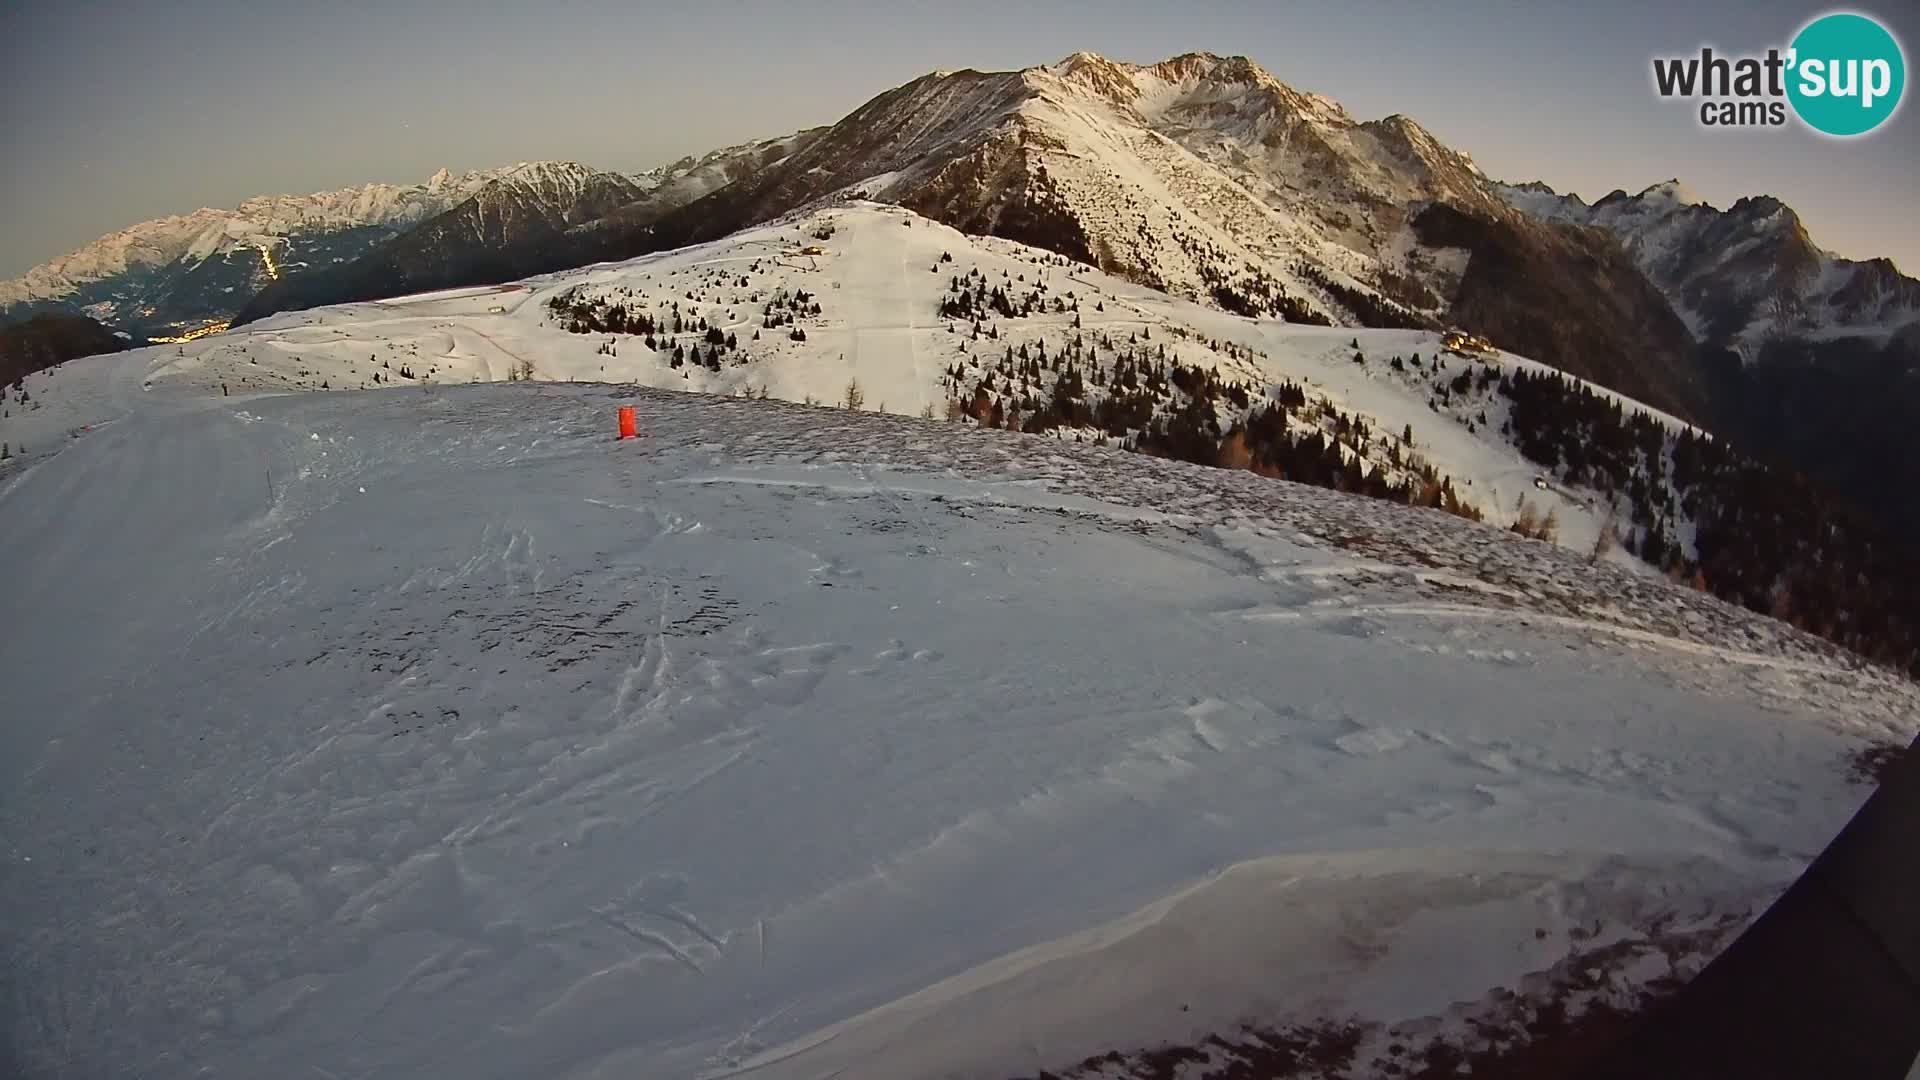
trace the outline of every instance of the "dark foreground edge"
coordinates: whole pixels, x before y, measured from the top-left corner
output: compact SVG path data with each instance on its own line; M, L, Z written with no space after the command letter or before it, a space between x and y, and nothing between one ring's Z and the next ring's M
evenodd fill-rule
M1581 1080L1640 1080L1648 1077L1845 1078L1902 1080L1920 1055L1920 742L1920 737L1886 772L1877 791L1805 873L1750 928L1679 993L1651 1010L1618 1044L1580 1074Z

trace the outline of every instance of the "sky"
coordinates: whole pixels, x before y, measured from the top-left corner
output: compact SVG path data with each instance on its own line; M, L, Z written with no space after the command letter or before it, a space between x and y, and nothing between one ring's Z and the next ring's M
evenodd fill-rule
M1081 48L1144 63L1195 50L1250 57L1287 84L1337 97L1360 120L1405 112L1499 180L1540 180L1590 199L1674 178L1722 208L1743 195L1772 194L1796 208L1819 245L1851 258L1889 256L1908 273L1920 273L1920 109L1910 104L1867 139L1831 141L1797 126L1736 132L1702 130L1690 105L1655 97L1649 60L1714 48L1743 54L1782 44L1823 6L1756 0L1568 5L1472 0L1442 4L1263 2L885 2L637 4L615 0L489 2L228 0L0 0L0 276L11 276L137 221L269 194L426 179L430 173L553 158L635 170L737 142L835 121L877 93L938 68L1010 69L1055 61ZM1916 0L1852 8L1878 17L1903 41L1911 64L1920 35Z

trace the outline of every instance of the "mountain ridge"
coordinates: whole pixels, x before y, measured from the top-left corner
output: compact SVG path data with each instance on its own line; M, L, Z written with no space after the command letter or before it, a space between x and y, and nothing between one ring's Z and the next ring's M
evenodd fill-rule
M102 276L187 257L207 258L223 240L284 235L278 231L291 225L315 223L345 228L425 216L424 208L476 188L497 173L520 167L516 165L497 170L474 170L456 176L444 167L423 183L409 185L375 182L308 193L251 196L231 208L206 207L138 222L106 234L65 255L44 262L15 278L0 282L0 306L33 299L59 299Z
M1800 384L1849 357L1878 356L1852 385L1898 401L1916 292L1889 262L1851 263L1821 253L1789 207L1761 196L1715 211L1674 179L1586 204L1541 184L1501 185L1403 112L1359 121L1332 97L1292 88L1248 58L1192 52L1141 65L1083 52L1016 71L941 70L879 93L835 123L606 180L596 195L577 185L550 184L524 196L476 195L398 235L376 238L354 259L313 260L237 307L239 323L284 310L498 282L702 242L860 195L903 206L964 231L1026 242L1168 293L1235 313L1356 327L1465 329L1792 462L1831 480L1872 457L1866 447L1835 456L1819 445L1834 424L1800 425L1776 440L1781 405L1798 391L1756 387L1755 356L1792 353L1763 377ZM1843 433L1882 456L1895 450L1878 431ZM1825 336L1780 343L1775 328L1806 324ZM1850 495L1871 502L1857 481Z
M938 71L876 95L791 158L636 232L629 243L600 253L607 259L703 241L856 193L905 206L961 229L1035 244L1164 291L1247 314L1276 313L1292 320L1360 326L1463 326L1488 333L1519 319L1514 311L1491 319L1486 295L1460 296L1469 252L1422 242L1414 218L1433 204L1453 205L1515 238L1509 246L1532 278L1554 277L1559 295L1629 297L1634 324L1666 328L1650 346L1626 351L1650 356L1621 366L1615 313L1583 304L1549 313L1565 351L1548 361L1677 413L1700 415L1699 376L1686 335L1672 330L1665 299L1638 286L1633 268L1617 261L1566 260L1563 242L1526 224L1527 217L1498 197L1470 157L1451 150L1404 114L1361 123L1330 97L1293 90L1249 60L1194 52L1155 64L1122 64L1085 52L1055 63L1008 72Z
M1589 205L1575 195L1562 195L1543 183L1496 186L1513 205L1542 220L1599 226L1613 232L1651 280L1677 299L1676 305L1704 345L1752 354L1768 339L1816 330L1891 336L1920 321L1920 281L1902 274L1890 258L1848 259L1819 248L1797 213L1780 199L1765 195L1744 196L1721 210L1671 179L1631 195L1618 188Z
M254 293L303 268L342 266L462 205L493 184L524 184L555 206L580 204L607 212L604 193L615 189L635 200L664 199L677 205L732 180L735 159L800 137L803 133L749 143L628 175L568 161L526 161L457 173L443 167L422 183L375 182L309 193L250 196L230 208L205 207L134 223L0 283L0 319L50 310L87 314L137 335L156 336L220 325L237 314Z
M596 171L501 176L453 207L409 231L381 243L343 267L276 281L246 302L234 315L233 325L243 325L274 312L444 288L493 283L598 261L629 231L778 160L812 140L814 129L729 147L638 175Z
M1541 184L1501 187L1504 197L1537 219L1605 230L1672 303L1697 343L1711 406L1703 417L1716 430L1766 457L1799 468L1895 529L1910 535L1920 528L1920 508L1885 494L1920 484L1920 461L1906 443L1920 419L1920 280L1905 276L1890 259L1851 260L1822 250L1792 207L1771 196L1749 196L1719 210L1671 179L1631 195L1617 189L1591 205Z

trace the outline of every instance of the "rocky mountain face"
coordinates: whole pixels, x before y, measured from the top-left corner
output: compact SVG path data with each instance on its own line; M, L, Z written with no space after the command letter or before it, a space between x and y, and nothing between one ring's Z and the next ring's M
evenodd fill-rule
M1633 195L1617 190L1591 205L1538 183L1500 188L1502 197L1542 221L1604 229L1673 305L1698 346L1709 397L1708 425L1754 452L1801 468L1882 521L1908 532L1920 527L1920 512L1908 500L1886 499L1886 492L1920 484L1920 460L1906 443L1920 420L1920 282L1899 273L1886 258L1855 262L1818 249L1795 211L1771 197L1744 198L1725 210L1713 208L1672 179Z
M1513 351L1548 362L1681 416L1695 418L1705 415L1707 381L1685 323L1607 234L1595 229L1546 225L1505 216L1487 217L1436 202L1414 216L1416 236L1431 248L1465 252L1465 268L1453 293L1448 317Z
M1294 92L1245 59L1193 54L1150 66L1125 65L1083 52L1054 65L1013 72L938 72L882 94L851 114L800 154L697 207L690 207L685 231L671 237L719 235L855 189L883 201L902 203L955 225L1047 244L1169 291L1208 301L1216 287L1252 288L1263 299L1297 295L1305 308L1333 319L1352 314L1294 264L1306 261L1344 285L1371 292L1406 268L1387 252L1405 232L1407 203L1441 198L1492 216L1508 212L1487 190L1474 166L1403 116L1361 125L1330 99ZM1423 306L1438 312L1440 297L1423 294Z
M1402 115L1362 123L1329 98L1293 90L1244 58L1195 53L1150 65L1125 64L1083 52L1052 65L1011 72L937 72L881 94L784 160L605 244L603 258L702 241L854 193L901 204L955 227L1035 244L1162 290L1239 313L1343 325L1422 327L1458 324L1501 340L1516 334L1544 360L1684 416L1699 416L1703 380L1685 330L1664 299L1603 235L1539 223L1510 205L1472 162ZM1499 254L1472 270L1475 251ZM1424 228L1418 222L1434 207L1446 208ZM1494 286L1500 282L1526 285L1520 294Z

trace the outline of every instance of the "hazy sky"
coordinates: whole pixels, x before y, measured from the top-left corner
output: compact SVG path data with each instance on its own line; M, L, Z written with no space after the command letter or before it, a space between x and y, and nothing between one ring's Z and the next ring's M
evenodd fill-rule
M937 68L1007 69L1054 61L1079 48L1142 62L1196 50L1249 55L1287 84L1336 96L1361 120L1404 111L1499 179L1539 179L1590 198L1676 176L1717 206L1757 192L1777 195L1799 210L1820 245L1852 257L1891 256L1909 273L1920 271L1920 111L1911 102L1867 141L1827 141L1796 127L1736 133L1702 131L1688 105L1656 99L1648 76L1650 56L1695 53L1702 43L1742 53L1780 44L1823 6L1774 2L1536 4L1523 2L1149 3L751 3L711 0L685 5L535 0L495 3L250 0L0 0L0 275L11 275L138 220L268 193L313 191L375 180L417 183L443 165L457 170L539 159L573 159L608 168L640 168L738 141L835 121L878 92ZM1913 0L1855 6L1892 26L1914 63L1920 13Z

